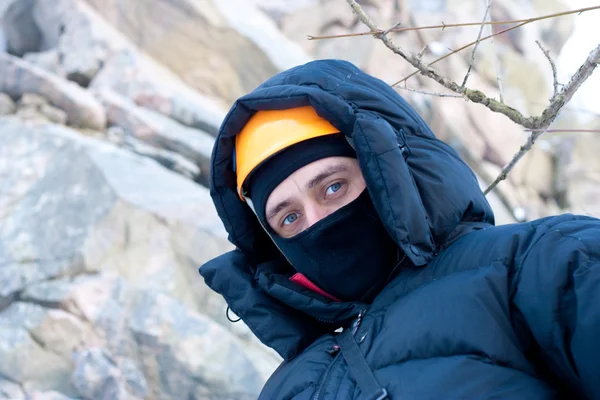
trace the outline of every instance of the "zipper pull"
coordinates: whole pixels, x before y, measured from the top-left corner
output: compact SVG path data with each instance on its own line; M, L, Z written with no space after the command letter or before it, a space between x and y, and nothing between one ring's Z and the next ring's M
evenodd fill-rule
M340 350L340 347L337 345L333 345L328 351L328 353L332 356L336 355Z
M353 323L352 328L352 335L354 336L356 333L361 323L362 319L366 312L366 310L361 310L358 315L356 319Z

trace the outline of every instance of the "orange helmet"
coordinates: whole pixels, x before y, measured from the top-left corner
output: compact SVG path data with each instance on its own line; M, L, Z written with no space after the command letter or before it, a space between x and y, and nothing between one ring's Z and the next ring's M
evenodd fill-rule
M280 110L259 111L255 113L237 136L235 146L235 169L237 176L237 187L238 193L243 200L242 185L251 172L261 163L278 152L292 145L306 140L340 132L331 123L319 116L310 105L296 108Z

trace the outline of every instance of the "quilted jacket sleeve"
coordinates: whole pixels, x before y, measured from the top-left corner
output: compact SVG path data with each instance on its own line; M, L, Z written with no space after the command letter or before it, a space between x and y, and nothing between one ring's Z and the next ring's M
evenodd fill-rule
M541 233L521 261L513 282L513 305L518 308L538 345L542 363L572 391L590 399L600 399L600 220L586 217L563 216L549 221L538 228Z

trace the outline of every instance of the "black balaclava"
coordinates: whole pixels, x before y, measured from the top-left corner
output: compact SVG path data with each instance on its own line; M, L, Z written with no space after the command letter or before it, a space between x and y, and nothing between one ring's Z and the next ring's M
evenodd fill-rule
M333 134L304 141L284 149L261 164L248 178L245 186L251 199L257 216L274 242L295 270L303 275L327 293L343 301L359 301L370 302L389 280L399 263L401 256L399 247L394 243L377 214L366 188L355 200L290 238L282 238L270 228L265 216L265 206L270 193L285 179L296 170L314 161L327 157L335 156L356 157L355 153L342 134Z

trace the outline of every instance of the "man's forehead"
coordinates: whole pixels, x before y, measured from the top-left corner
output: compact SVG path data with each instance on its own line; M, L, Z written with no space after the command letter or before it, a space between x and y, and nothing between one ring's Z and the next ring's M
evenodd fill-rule
M352 168L352 164L355 159L347 157L328 157L313 162L295 171L285 179L273 190L272 194L276 192L281 187L285 188L291 184L298 187L302 190L314 188L322 179L340 172L347 172Z
M351 171L353 169L359 169L355 158L334 156L321 159L313 162L297 170L280 183L272 192L267 201L267 214L275 214L291 204L295 198L319 185L323 181L330 177L339 173Z

